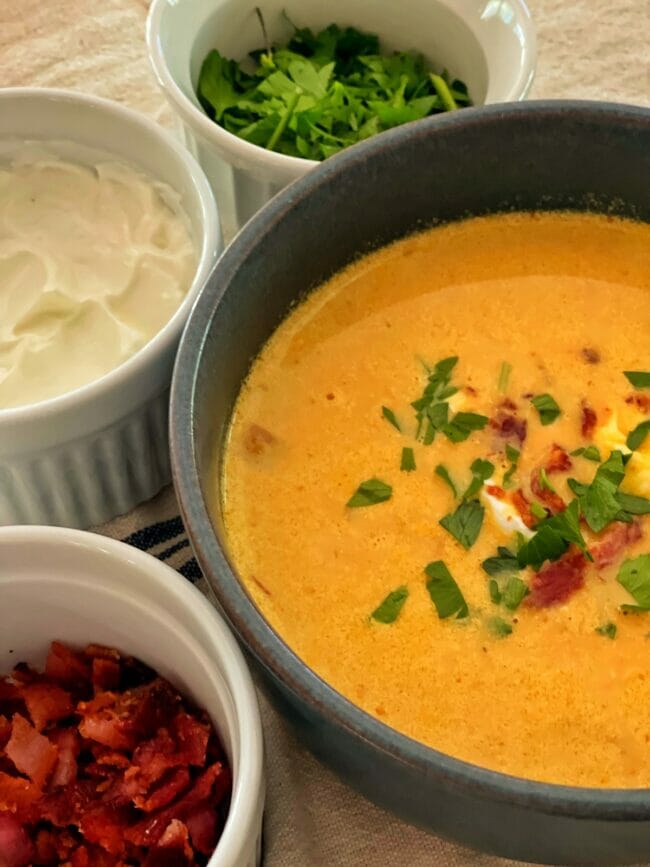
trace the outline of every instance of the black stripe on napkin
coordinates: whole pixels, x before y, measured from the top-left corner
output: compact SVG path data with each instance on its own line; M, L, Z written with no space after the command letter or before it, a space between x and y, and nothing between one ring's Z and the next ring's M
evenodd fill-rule
M150 552L163 562L168 560L180 551L187 548L190 556L176 568L181 575L193 583L199 581L203 576L195 557L191 553L191 548L181 518L179 516L146 526L124 538L124 542L144 551ZM169 542L173 543L158 551L151 551L156 547Z

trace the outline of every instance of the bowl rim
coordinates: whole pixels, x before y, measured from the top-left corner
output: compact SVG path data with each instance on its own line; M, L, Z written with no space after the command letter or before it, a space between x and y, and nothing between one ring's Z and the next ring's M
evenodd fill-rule
M156 583L173 589L176 605L182 605L210 627L211 645L209 649L201 643L200 647L209 661L217 658L237 716L237 730L241 746L236 786L221 837L209 861L209 867L234 867L240 863L237 859L250 841L248 834L251 826L256 822L260 796L264 790L264 752L261 720L258 702L251 675L241 649L221 615L203 594L190 582L169 566L152 555L119 540L87 531L57 527L33 525L0 527L0 549L9 544L33 548L43 545L50 550L74 551L74 556L80 560L98 553L112 561L121 572L147 572ZM166 615L173 620L174 613L166 608ZM7 566L3 560L3 572ZM92 564L88 570L92 576Z
M201 167L189 151L162 126L147 116L118 102L101 97L61 88L29 87L0 88L0 110L7 101L24 100L37 106L42 100L75 104L110 123L114 120L130 125L135 135L143 132L156 137L161 148L171 153L183 168L197 193L200 209L201 236L195 239L196 263L193 278L185 297L170 319L145 345L119 365L100 377L76 388L44 400L11 407L0 407L0 436L6 426L9 430L16 425L41 423L68 411L81 412L90 404L118 394L125 384L156 365L162 355L170 351L180 335L190 311L223 246L217 206L209 183ZM133 165L146 175L146 169L116 154L116 161ZM150 172L148 176L154 181L159 180Z
M357 707L307 666L268 623L245 590L214 531L199 477L194 423L197 380L209 328L233 275L255 246L265 242L273 227L295 204L378 151L399 147L400 141L433 135L441 124L462 129L482 123L484 118L503 123L510 116L546 117L550 123L562 113L583 121L624 123L630 128L650 125L650 109L626 104L571 100L546 100L481 107L428 119L394 129L348 149L324 162L318 170L301 177L267 204L236 236L221 260L192 313L181 342L173 376L170 419L170 440L174 485L187 532L199 562L232 628L262 666L318 714L324 709L331 722L389 757L394 762L431 772L452 787L549 814L592 819L635 820L650 818L650 788L596 788L562 785L517 777L460 760L406 736Z
M161 22L170 5L175 5L175 0L152 0L147 17L145 31L148 58L159 86L184 123L201 135L207 142L227 152L234 159L264 166L267 170L297 176L321 164L319 161L281 154L251 143L229 132L213 121L187 97L170 72L160 38ZM519 20L525 22L525 36L520 40L522 63L518 74L513 80L509 90L501 97L500 102L524 100L531 88L535 75L537 59L537 40L535 24L526 0L509 0L509 6L513 8ZM460 17L455 4L449 0L438 0ZM476 4L459 0L472 7Z

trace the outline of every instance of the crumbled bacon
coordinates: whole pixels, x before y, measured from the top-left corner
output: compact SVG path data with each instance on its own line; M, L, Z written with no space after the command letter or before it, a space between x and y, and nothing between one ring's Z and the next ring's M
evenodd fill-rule
M642 536L642 529L638 522L634 521L630 523L613 523L604 531L600 534L599 542L590 549L595 565L599 568L605 567L617 561L628 546L639 540Z
M257 424L250 424L244 436L244 445L247 451L252 454L259 455L263 453L269 445L275 442L275 438L268 430Z
M581 432L583 436L588 439L591 437L597 424L597 415L595 411L584 399L581 404Z
M566 510L566 504L560 495L555 492L550 490L542 484L539 470L534 470L531 475L531 489L533 494L547 507L555 514Z
M526 438L527 432L527 421L517 416L517 406L510 398L504 398L501 402L494 417L490 419L490 427L496 432L498 436L505 440L516 440L520 447Z
M538 522L538 520L533 514L530 509L530 502L524 493L521 489L517 489L512 493L511 497L513 504L517 510L524 524L531 530Z
M556 443L553 443L551 447L551 453L545 464L545 468L548 474L559 472L568 471L572 466L571 458L564 448Z
M223 829L231 791L231 776L220 744L206 715L186 703L165 680L143 664L112 649L93 644L80 653L54 641L49 653L44 676L24 664L17 665L11 676L0 679L0 867L36 867L59 864L74 867L172 867L205 865Z
M650 395L638 392L629 395L625 398L625 402L629 405L635 406L642 412L646 414L650 414Z
M503 500L507 497L506 491L501 487L497 485L486 485L485 487L486 493L495 498Z
M601 358L600 354L598 350L592 347L583 347L581 351L582 356L585 361L590 364L596 364L600 362Z
M524 604L537 608L548 607L565 601L584 585L584 574L587 562L581 551L569 550L559 559L544 566L534 575L530 586L530 593L526 598Z

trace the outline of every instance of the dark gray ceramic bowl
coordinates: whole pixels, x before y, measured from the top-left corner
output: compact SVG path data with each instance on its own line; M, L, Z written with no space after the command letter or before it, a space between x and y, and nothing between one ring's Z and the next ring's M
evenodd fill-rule
M508 209L587 209L630 215L650 222L650 111L638 108L581 102L531 103L468 110L404 126L343 152L286 189L247 224L221 259L193 311L181 345L173 383L171 448L177 494L197 558L230 624L263 671L269 690L315 754L370 798L408 820L480 850L529 861L578 864L632 864L650 859L650 790L593 790L542 784L493 772L448 757L405 737L358 709L307 668L265 621L241 585L226 552L220 515L207 513L204 482L215 471L211 461L222 448L233 404L252 360L293 302L358 256L431 223Z

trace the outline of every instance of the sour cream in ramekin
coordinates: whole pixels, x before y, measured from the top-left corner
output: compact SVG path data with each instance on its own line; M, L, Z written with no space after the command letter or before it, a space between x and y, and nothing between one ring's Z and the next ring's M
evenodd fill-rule
M129 165L111 160L101 153L85 154L86 163L74 162L49 149L27 145L11 160L0 160L0 340L0 409L36 403L65 393L104 376L142 348L167 323L185 298L195 273L197 256L190 234L189 223L173 190Z

